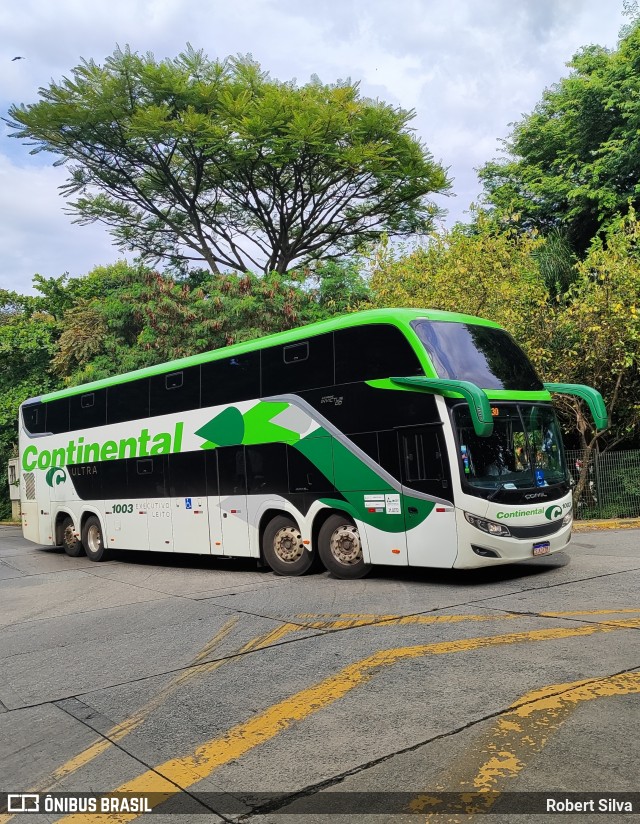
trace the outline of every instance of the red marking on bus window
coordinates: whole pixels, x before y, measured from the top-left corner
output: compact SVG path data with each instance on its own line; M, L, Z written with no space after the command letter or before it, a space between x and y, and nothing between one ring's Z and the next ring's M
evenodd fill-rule
M233 514L237 514L237 510L235 509L233 509L229 511L231 512L229 513Z
M446 512L446 508L442 507L436 507L436 512Z
M400 550L398 549L392 549L392 554L400 554Z

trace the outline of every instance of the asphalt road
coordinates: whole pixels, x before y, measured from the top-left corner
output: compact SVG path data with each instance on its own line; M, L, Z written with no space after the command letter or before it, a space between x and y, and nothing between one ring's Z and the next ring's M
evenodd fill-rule
M638 790L640 691L640 529L576 534L571 553L481 572L407 571L383 568L361 581L334 580L325 573L297 579L279 578L249 562L147 553L122 553L113 562L98 564L26 543L17 528L0 526L0 791L152 793L152 803L164 802L160 813L74 816L42 812L13 818L18 821L185 821L313 822L318 821L468 821L467 811L514 809L537 821L529 792L561 799L578 792L586 800L598 794L618 799ZM578 820L603 820L587 807ZM486 824L506 818L490 814L477 818ZM613 809L607 820L631 820ZM462 792L487 793L459 801ZM13 817L0 812L0 824Z

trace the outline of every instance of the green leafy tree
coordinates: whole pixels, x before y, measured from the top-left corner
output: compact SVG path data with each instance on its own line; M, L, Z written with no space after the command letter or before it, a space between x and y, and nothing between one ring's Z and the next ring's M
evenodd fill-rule
M586 257L576 266L577 276L564 301L557 305L553 313L541 319L542 335L546 331L545 373L555 380L590 384L599 389L606 401L612 423L610 430L597 432L590 417L575 399L567 398L562 401L575 422L581 448L606 450L634 439L640 431L640 224L633 209L626 216L611 223L604 239L595 238Z
M193 271L185 276L172 276L141 267L99 268L85 278L69 282L64 289L73 294L73 302L64 312L60 335L52 361L52 370L67 383L73 385L218 348L232 343L259 337L303 325L350 309L366 300L368 289L355 263L320 263L312 270L303 270L282 275L274 272L261 276L251 273L212 274L206 271ZM103 294L93 291L92 283L103 278L116 286Z
M20 301L18 297L13 307L11 293L5 293L0 298L0 397L0 465L3 474L0 486L0 519L9 518L11 510L6 481L6 468L9 458L17 454L17 422L19 406L24 400L55 388L60 383L48 370L50 359L55 347L56 331L55 322L51 316L40 312L28 313L23 310L15 311L21 303L31 306L32 300Z
M570 75L545 91L534 111L517 123L505 145L506 158L486 164L480 171L488 203L504 218L525 229L534 227L546 234L553 229L561 230L579 254L585 254L593 237L615 217L626 212L630 203L637 206L640 198L640 24L637 20L626 27L617 49L609 50L596 46L588 46L577 53L569 63Z
M101 66L89 59L73 69L71 76L40 90L37 104L11 106L8 120L14 136L32 142L33 152L46 151L58 157L57 163L69 162L69 177L62 189L77 223L106 223L120 248L137 250L143 261L204 262L214 274L224 269L283 273L312 259L341 256L378 238L383 231L398 237L428 230L437 211L429 195L448 191L447 175L408 127L414 113L360 97L358 85L347 81L327 86L316 79L304 86L273 80L249 57L213 61L190 47L177 58L160 61L119 48Z
M527 326L532 315L547 305L549 294L540 274L537 256L544 244L543 240L520 234L512 229L504 230L480 212L472 228L457 223L451 230L444 230L430 237L428 243L419 246L406 255L388 244L381 244L371 261L372 274L371 285L373 304L379 306L399 306L433 308L482 316L499 322L517 335Z

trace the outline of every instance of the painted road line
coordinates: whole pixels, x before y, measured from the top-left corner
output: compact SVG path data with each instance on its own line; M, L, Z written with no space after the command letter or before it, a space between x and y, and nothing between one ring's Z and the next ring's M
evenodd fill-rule
M436 788L436 792L471 794L468 801L462 800L459 812L446 818L440 813L430 813L425 820L430 821L435 814L439 821L453 823L463 820L458 816L490 812L508 782L516 778L526 767L530 757L543 749L551 735L559 730L580 703L597 699L640 693L640 672L635 671L606 677L552 685L531 691L516 701L507 712L500 716L483 743L474 742L468 757L459 760L453 773ZM441 803L438 797L426 793L413 800L407 810L412 813L427 812L430 806L437 806Z
M296 618L302 620L312 620L306 626L310 628L330 630L383 625L424 625L457 623L465 621L474 621L478 622L489 621L514 620L535 617L556 617L560 618L569 617L609 615L640 614L640 609L605 609L603 610L587 610L563 612L522 613L512 612L501 614L430 615L411 615L407 616L397 615L353 614L326 615L316 616L308 614L297 615Z
M520 643L582 638L627 629L640 629L640 618L636 618L582 626L544 629L494 636L488 636L378 651L358 662L348 665L336 674L277 703L249 719L234 726L223 735L199 745L192 754L170 759L123 784L112 792L139 795L154 793L157 801L166 800L204 779L221 766L244 755L256 747L272 739L296 723L329 706L356 688L366 683L380 670L404 661L431 655L452 654ZM97 824L101 822L117 823L134 820L139 817L138 813L69 815L59 820L59 824Z
M179 688L196 676L214 671L227 663L235 657L250 651L263 648L275 642L294 629L306 629L298 625L286 623L250 640L228 657L213 662L199 663L214 650L237 624L239 617L234 617L228 621L194 658L192 664L177 676L133 715L108 730L103 738L99 739L52 772L39 787L29 789L28 792L47 792L52 790L58 782L77 771L111 748L114 744L123 739L137 728ZM0 824L5 824L12 819L13 815L0 814Z

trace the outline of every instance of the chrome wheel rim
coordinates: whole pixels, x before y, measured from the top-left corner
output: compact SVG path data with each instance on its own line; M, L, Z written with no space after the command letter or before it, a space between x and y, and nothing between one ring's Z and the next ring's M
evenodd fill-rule
M300 533L295 527L284 527L279 530L274 537L273 544L274 552L278 559L284 563L294 563L301 558L305 550Z
M87 548L91 553L96 553L100 550L102 543L100 530L96 525L91 525L87 532Z
M65 528L63 537L64 545L71 549L75 547L78 543L78 539L74 531L73 525L70 525Z
M335 560L344 565L348 566L357 564L363 560L362 546L356 525L345 524L335 529L330 540L330 551Z

